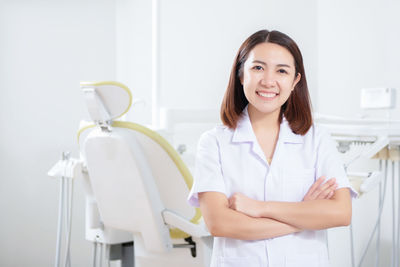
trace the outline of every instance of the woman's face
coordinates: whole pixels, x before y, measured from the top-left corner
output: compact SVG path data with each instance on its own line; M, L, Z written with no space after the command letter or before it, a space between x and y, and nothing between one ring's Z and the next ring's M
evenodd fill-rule
M244 64L243 75L240 80L243 86L245 96L249 102L249 112L256 111L266 114L278 114L282 105L286 102L295 86L300 79L300 74L296 74L295 70L294 59L290 52L285 48L279 45L272 43L260 43L253 48L250 52L247 59Z

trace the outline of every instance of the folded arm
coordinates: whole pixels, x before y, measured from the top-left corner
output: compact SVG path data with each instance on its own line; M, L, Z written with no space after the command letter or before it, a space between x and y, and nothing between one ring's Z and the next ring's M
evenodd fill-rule
M300 231L300 229L288 224L269 218L255 218L229 208L228 198L224 194L217 192L206 192L202 193L199 193L199 201L202 214L209 231L213 236L226 237L244 240L254 240L271 238L289 234Z
M335 191L333 195L330 199L317 199L299 202L266 202L253 200L243 195L237 194L231 197L230 202L231 208L246 214L250 212L256 217L270 218L281 222L289 224L301 229L316 230L340 226L346 226L350 224L352 211L350 193L348 188L343 188Z
M301 229L310 229L314 230L323 229L340 226L348 226L351 222L352 209L350 193L348 188L337 189L336 191L331 199L321 199L309 201L297 202L265 202L264 211L263 209L262 217L272 218L287 223L289 223Z

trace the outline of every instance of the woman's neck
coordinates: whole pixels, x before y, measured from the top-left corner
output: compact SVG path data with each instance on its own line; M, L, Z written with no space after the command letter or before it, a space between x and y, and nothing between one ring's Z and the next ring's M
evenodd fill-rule
M279 118L280 111L279 109L270 113L263 113L254 108L253 106L249 105L248 108L248 112L249 116L252 126L253 130L255 133L262 132L274 132L279 131L279 125L280 127Z

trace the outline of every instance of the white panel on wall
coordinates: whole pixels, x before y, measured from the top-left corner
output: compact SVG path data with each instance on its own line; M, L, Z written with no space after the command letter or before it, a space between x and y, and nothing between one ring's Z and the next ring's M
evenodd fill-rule
M120 0L116 2L116 59L116 79L129 87L132 93L134 104L131 108L128 114L128 120L143 124L151 124L152 98L151 90L152 88L152 1L146 1Z

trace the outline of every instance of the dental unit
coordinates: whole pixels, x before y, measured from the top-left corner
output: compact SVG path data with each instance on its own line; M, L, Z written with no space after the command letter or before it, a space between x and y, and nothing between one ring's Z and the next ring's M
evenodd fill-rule
M72 184L75 179L83 181L86 192L86 239L94 243L93 266L101 266L103 261L121 260L121 267L130 266L140 267L153 266L209 266L213 240L205 226L199 209L192 208L185 201L193 181L190 171L177 152L160 134L139 124L116 120L129 110L133 99L128 88L122 84L115 82L85 82L81 86L92 122L82 122L78 135L80 159L72 159L66 155L49 171L48 176L61 178L59 223L58 230L56 259L55 266L71 266L69 255L69 243L72 202ZM61 240L66 237L67 241L63 262L61 260ZM66 216L67 225L62 226ZM63 235L62 228L66 230Z
M337 143L338 151L344 154L356 149L356 153L348 157L344 162L347 173L354 189L358 191L359 197L375 189L379 189L377 218L370 236L357 265L356 263L354 245L353 224L350 225L351 257L352 267L362 267L367 252L376 234L375 266L379 266L380 259L381 225L381 219L386 193L387 181L389 174L389 162L391 171L392 185L392 252L391 266L398 266L399 262L400 230L400 222L399 218L400 210L400 197L395 195L395 181L399 182L400 164L400 121L384 119L383 120L373 119L353 119L315 114L315 122L329 130L333 138ZM379 169L366 172L357 172L349 171L349 167L358 161L370 159L379 160ZM397 177L395 175L396 163L398 168ZM396 196L398 208L396 217Z

